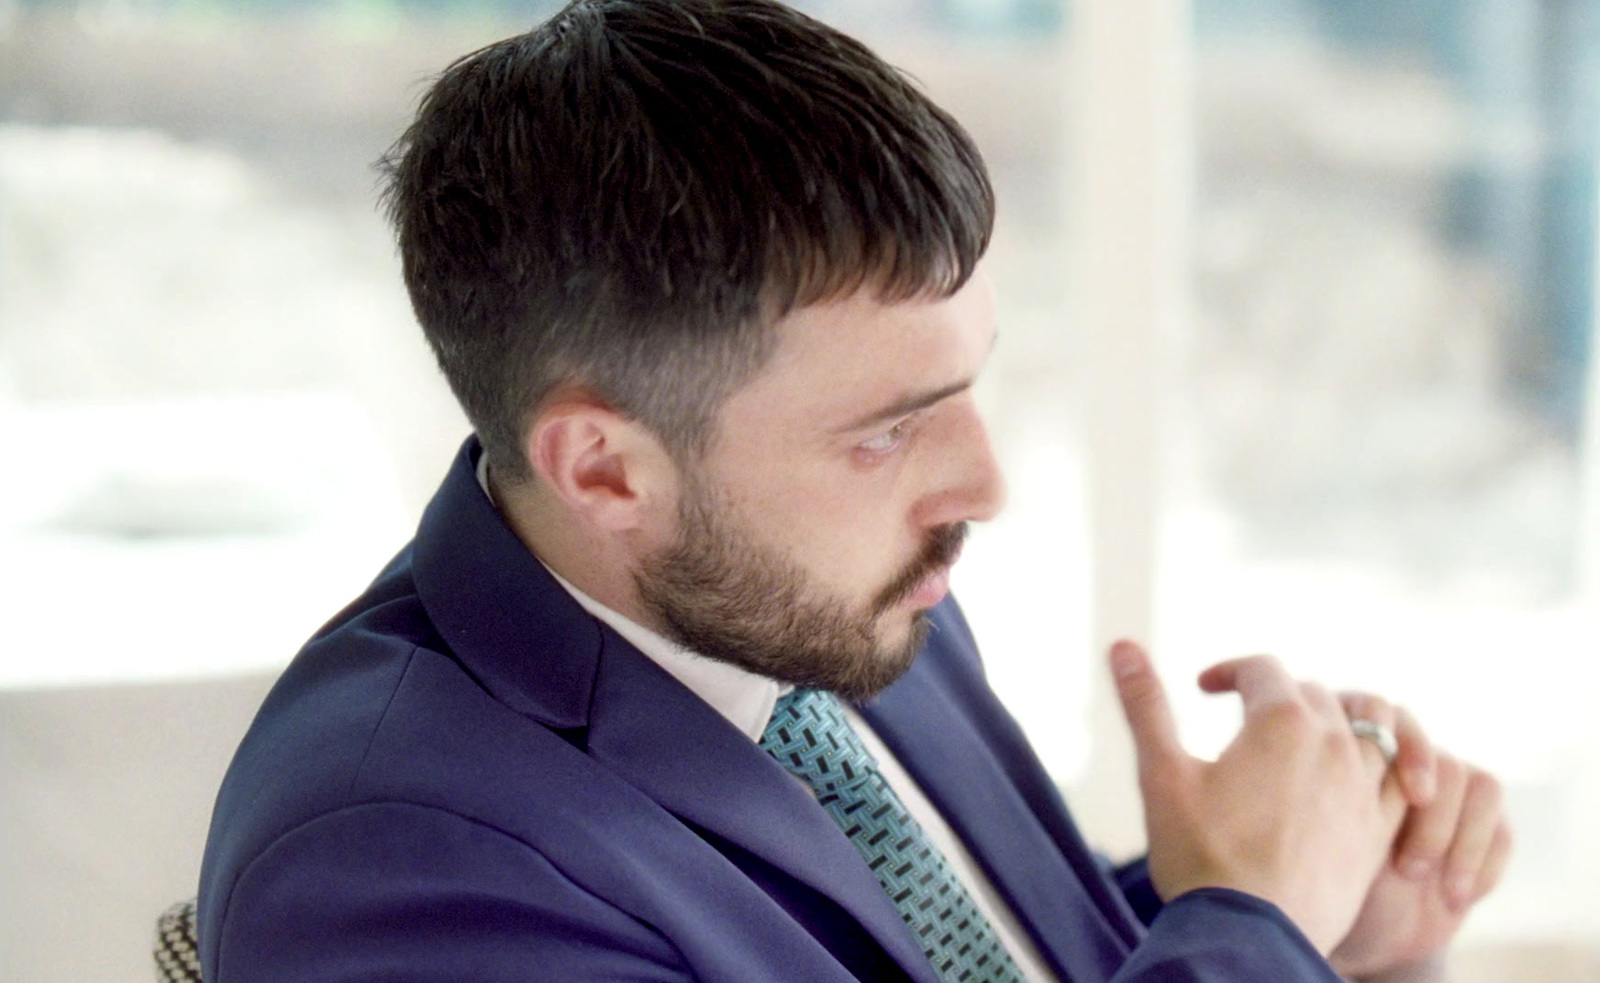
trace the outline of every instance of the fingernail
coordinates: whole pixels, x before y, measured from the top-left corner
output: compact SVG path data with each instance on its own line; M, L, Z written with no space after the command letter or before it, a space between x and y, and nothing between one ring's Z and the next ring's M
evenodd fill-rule
M1400 869L1401 874L1405 877L1412 880L1420 880L1426 876L1431 866L1427 861L1420 858L1409 858L1402 862Z

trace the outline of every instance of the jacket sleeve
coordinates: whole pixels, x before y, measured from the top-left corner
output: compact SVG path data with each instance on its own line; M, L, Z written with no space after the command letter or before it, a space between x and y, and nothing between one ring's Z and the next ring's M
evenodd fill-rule
M1150 879L1147 856L1141 856L1123 865L1114 865L1102 858L1102 867L1117 885L1141 921L1148 927L1162 909L1163 904Z
M398 983L588 981L683 981L691 979L676 948L655 930L575 884L540 853L500 831L440 809L400 803L377 803L344 808L283 834L244 869L227 895L217 939L205 940L207 983L261 983L292 980L310 983Z
M1341 980L1294 924L1273 904L1250 894L1221 889L1204 889L1184 895L1164 905L1150 880L1147 857L1143 856L1119 866L1103 860L1102 867L1128 900L1131 908L1150 930L1119 975L1130 980L1286 980L1337 981Z
M1113 983L1344 983L1300 930L1273 904L1255 896L1223 888L1205 888L1186 893L1159 908L1149 926L1149 931L1113 979Z

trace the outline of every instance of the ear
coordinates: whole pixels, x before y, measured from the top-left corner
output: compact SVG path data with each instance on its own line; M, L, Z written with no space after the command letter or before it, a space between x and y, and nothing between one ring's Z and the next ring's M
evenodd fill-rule
M585 393L558 396L539 411L528 433L526 448L532 469L565 506L596 529L614 533L653 528L663 510L674 500L677 476L671 457L653 432Z

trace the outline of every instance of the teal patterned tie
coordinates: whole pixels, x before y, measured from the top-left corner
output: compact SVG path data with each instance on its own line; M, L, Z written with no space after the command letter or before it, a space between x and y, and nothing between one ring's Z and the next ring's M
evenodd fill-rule
M929 840L878 771L877 764L849 724L836 697L826 691L800 689L780 699L760 743L779 763L813 787L818 799L867 862L944 983L1024 983L1023 978L993 930L935 845Z

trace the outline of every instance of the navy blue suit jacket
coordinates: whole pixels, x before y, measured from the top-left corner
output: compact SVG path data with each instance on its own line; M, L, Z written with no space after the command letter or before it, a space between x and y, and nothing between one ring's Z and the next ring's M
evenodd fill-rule
M367 591L306 645L271 693L236 755L219 795L202 868L199 933L207 983L258 981L705 981L709 983L845 983L849 980L939 982L860 856L805 790L726 720L575 603L510 531L476 483L470 441L423 517L417 536ZM933 611L930 641L910 672L862 712L952 824L1063 981L1335 982L1337 977L1275 906L1235 891L1199 890L1159 908L1145 884L1120 885L1084 845L1060 796L1019 730L988 688L969 629L951 601Z

